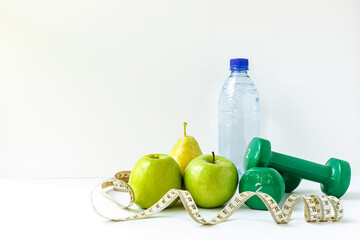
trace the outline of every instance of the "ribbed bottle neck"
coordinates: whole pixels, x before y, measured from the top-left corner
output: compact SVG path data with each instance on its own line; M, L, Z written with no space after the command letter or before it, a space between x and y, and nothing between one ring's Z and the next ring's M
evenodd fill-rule
M231 69L231 75L229 76L248 76L248 70L244 69L233 69L232 71Z

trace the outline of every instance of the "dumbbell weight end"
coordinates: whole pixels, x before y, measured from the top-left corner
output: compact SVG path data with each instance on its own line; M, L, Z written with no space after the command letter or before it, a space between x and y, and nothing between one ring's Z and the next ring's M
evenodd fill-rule
M285 190L284 182L279 172L272 168L254 167L244 173L241 178L239 184L239 193L246 191L261 192L265 193L269 195L278 203L279 203L284 195L284 188ZM263 210L267 210L267 208L263 202L257 197L254 196L245 202L247 206L253 209Z
M339 198L345 194L350 184L351 176L351 168L349 163L345 161L333 158L330 158L325 165L329 167L332 171L331 176L331 181L321 184L321 190L328 195L332 195L337 197Z
M290 193L298 187L301 181L301 179L296 177L294 177L288 174L284 173L280 173L283 178L285 185L285 191L286 193Z

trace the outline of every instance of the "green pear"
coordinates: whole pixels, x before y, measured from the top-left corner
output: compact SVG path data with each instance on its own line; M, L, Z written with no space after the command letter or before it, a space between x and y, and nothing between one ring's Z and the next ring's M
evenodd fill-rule
M185 121L184 124L184 137L183 137L177 141L175 145L172 149L169 154L171 157L175 159L179 166L181 171L182 176L183 175L186 168L191 161L195 158L203 154L198 143L193 136L187 136L186 133L186 127L187 123Z

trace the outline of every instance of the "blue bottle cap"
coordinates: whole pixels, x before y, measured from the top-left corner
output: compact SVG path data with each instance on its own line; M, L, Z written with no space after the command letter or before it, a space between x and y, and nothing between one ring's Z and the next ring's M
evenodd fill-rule
M235 59L231 59L230 62L230 70L248 70L248 59L242 58L237 58Z

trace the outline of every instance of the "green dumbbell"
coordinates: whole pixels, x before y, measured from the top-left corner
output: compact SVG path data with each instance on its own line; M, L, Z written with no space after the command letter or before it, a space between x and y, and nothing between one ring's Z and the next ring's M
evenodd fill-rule
M278 203L280 202L284 194L284 190L285 188L283 179L279 172L272 168L255 167L246 171L242 176L239 183L239 193L246 191L260 192L265 193L269 195ZM252 209L267 210L265 204L257 196L253 196L244 203Z
M285 186L288 184L293 186L289 187L284 187L288 190L294 190L300 182L300 179L306 179L312 181L321 183L321 189L325 194L334 196L339 198L344 195L348 188L350 183L351 173L351 169L349 163L345 161L333 158L329 159L325 165L315 163L301 159L278 153L271 151L271 146L269 141L261 138L253 138L248 147L245 154L244 169L247 170L256 167L269 167L275 169L285 176Z

